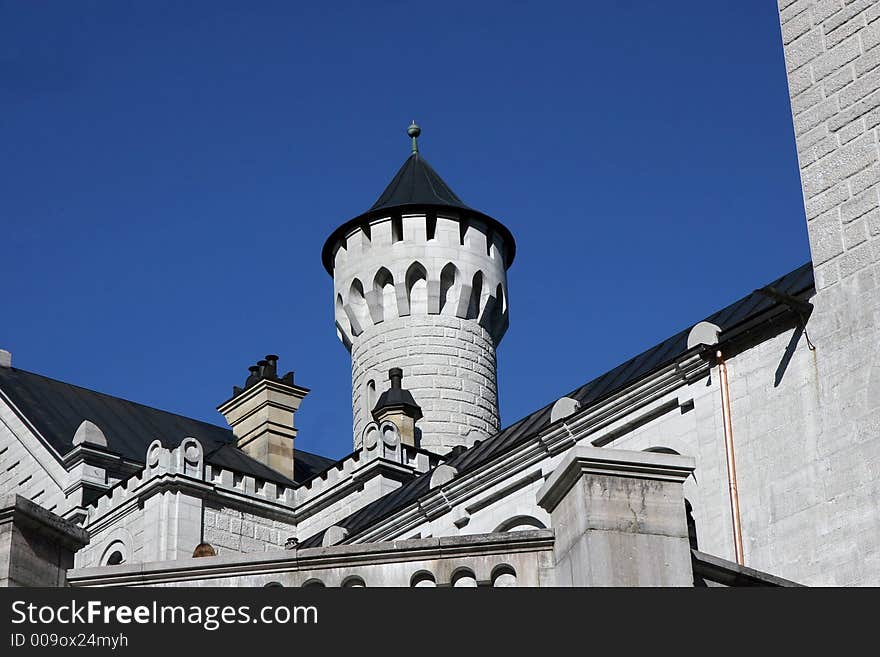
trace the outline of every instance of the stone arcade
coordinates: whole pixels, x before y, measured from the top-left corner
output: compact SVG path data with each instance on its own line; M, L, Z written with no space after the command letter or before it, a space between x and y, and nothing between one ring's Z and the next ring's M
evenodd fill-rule
M352 358L353 453L337 462L296 448L295 416L308 390L278 370L278 356L266 355L218 408L230 428L215 426L60 382L13 366L10 352L0 351L0 573L3 585L308 586L589 586L880 585L880 210L880 6L870 2L779 0L782 35L813 260L704 318L689 318L691 326L511 425L500 424L495 355L510 320L506 271L514 263L515 238L500 221L465 204L418 152L419 126L409 126L413 151L372 208L332 231L321 257L333 279L336 331Z

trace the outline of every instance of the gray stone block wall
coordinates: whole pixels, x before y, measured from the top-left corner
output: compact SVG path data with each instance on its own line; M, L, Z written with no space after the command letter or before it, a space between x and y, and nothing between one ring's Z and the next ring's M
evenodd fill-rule
M0 399L0 494L14 493L36 502L48 510L61 514L68 510L70 505L64 494L63 485L66 485L67 473L36 437L32 435L9 407ZM39 451L44 461L52 462L53 472L49 474L36 456Z
M276 549L283 549L287 539L296 536L296 525L264 516L206 502L204 510L204 541L211 544L219 554L263 552Z
M817 347L814 360L818 383L815 433L802 438L818 455L809 468L791 473L779 483L778 508L789 508L793 516L777 530L780 540L795 542L800 535L813 535L817 579L829 584L880 583L880 517L876 502L880 488L880 256L880 40L880 4L870 0L836 1L780 0L779 10L808 229L818 289L808 330Z
M65 586L67 582L67 570L73 566L75 552L90 541L86 531L20 496L12 494L0 497L0 587L23 586L37 586L50 587Z
M370 412L377 396L389 386L388 371L391 367L400 367L404 370L403 386L411 392L425 415L416 426L422 431L421 447L442 453L457 445L470 445L493 434L499 427L495 348L491 336L477 322L443 315L424 315L397 318L369 328L354 343L352 349L352 402L354 419L355 447L360 446L365 426L373 420ZM371 381L375 384L376 396L370 395Z
M880 122L880 5L872 0L779 0L783 42L811 248L820 291L852 278L861 280L852 283L859 290L873 289L874 283L865 279L875 277L880 231L880 159L878 148L878 126Z

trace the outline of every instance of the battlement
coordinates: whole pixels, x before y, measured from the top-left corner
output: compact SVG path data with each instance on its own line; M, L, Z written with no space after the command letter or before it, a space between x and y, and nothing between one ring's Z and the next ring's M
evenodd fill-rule
M194 483L200 482L210 485L217 491L235 493L275 505L282 505L292 509L295 502L294 489L210 464L205 463L203 447L195 438L186 438L175 448L165 448L158 439L152 442L147 451L144 469L139 473L119 483L93 502L86 509L89 524L124 506L133 499L137 499L146 489L160 478L170 476L182 476Z
M424 212L375 218L352 229L336 246L333 270L336 326L339 338L348 349L370 327L401 317L423 315L443 315L472 320L487 330L496 345L500 342L508 325L506 245L501 236L480 219Z
M247 497L251 500L284 507L291 512L323 498L336 498L346 486L363 480L374 465L397 468L401 477L426 472L442 462L442 458L411 446L401 443L395 427L388 422L380 426L373 423L365 449L355 453L296 488L288 487L204 462L204 450L195 438L187 438L176 448L166 448L156 439L147 450L145 467L141 472L119 483L86 508L89 526L137 499L161 479L170 476L181 476L194 485L206 484L216 493Z
M375 461L381 460L389 464L394 464L413 474L427 472L441 463L443 459L437 455L429 453L401 442L396 428L391 422L380 425L372 421L366 430L363 449L357 451L322 473L303 483L295 492L295 503L297 507L310 503L347 482L360 478L359 474Z

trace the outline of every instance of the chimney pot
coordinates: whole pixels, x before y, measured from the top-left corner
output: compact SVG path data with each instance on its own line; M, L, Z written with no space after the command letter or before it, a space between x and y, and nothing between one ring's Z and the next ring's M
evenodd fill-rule
M394 389L401 389L402 385L403 370L400 368L391 368L389 371L389 379L391 382L391 387Z

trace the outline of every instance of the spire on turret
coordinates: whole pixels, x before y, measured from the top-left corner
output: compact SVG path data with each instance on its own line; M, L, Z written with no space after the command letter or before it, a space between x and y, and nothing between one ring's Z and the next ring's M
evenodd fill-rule
M418 153L418 147L417 140L421 133L421 129L416 123L414 119L411 124L407 129L407 133L412 139L412 151L413 155Z

